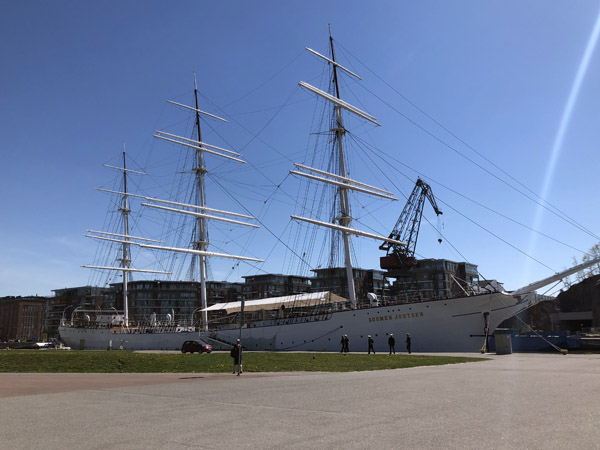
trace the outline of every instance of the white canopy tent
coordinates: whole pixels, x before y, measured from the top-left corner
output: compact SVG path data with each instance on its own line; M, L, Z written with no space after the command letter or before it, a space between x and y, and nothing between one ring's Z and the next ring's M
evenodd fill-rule
M348 300L329 292L318 292L316 293L311 293L297 294L288 296L276 297L254 300L249 300L244 302L244 312L279 309L283 306L288 307L306 307L332 303L342 303ZM241 311L241 300L235 302L221 303L215 304L202 310L207 312L224 311L229 314Z

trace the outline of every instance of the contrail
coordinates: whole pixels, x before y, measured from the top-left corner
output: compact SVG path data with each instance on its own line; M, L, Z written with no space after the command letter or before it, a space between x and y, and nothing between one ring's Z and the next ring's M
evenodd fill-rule
M546 198L549 190L552 184L557 163L562 150L563 143L579 93L600 34L600 11L596 22L588 41L585 51L583 55L566 104L561 119L560 123L550 156L542 188L541 195L542 201ZM537 206L532 229L538 230L541 223L544 211L544 208L539 205ZM532 232L528 254L532 254L536 246L538 235ZM524 272L524 278L528 280L531 267L531 261L527 261Z

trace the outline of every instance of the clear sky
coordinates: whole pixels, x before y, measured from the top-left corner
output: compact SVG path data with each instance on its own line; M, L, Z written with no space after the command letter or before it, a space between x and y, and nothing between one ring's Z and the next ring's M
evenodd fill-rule
M86 229L103 229L109 198L94 187L112 188L116 175L101 164L118 165L123 141L135 166L149 172L152 181L144 181L145 192L157 195L161 189L161 161L176 162L174 147L152 139L153 130L190 126L186 115L164 103L167 98L191 105L194 71L197 75L202 108L230 119L228 124L207 124L207 140L240 151L249 163L241 170L213 165L220 186L237 185L237 196L268 228L240 237L236 247L214 231L215 250L266 258L265 265L212 265L210 278L236 281L246 274L288 271L284 248L272 236L288 237L295 187L287 173L306 148L315 110L312 96L297 85L300 79L317 85L325 65L303 47L327 53L329 23L339 50L338 60L364 77L362 83L346 79L346 99L377 117L382 128L358 124L357 136L387 155L386 159L355 161L352 177L395 191L401 201L377 206L376 214L363 220L369 231L389 234L419 174L430 183L442 209L444 242L437 244L437 234L425 220L416 253L420 256L475 262L485 277L499 279L511 290L565 268L599 240L598 181L600 130L600 47L595 45L599 30L600 1L518 0L486 1L219 1L0 1L0 199L0 295L50 295L52 289L85 285L91 280L89 271L79 266L94 262L97 243L83 237ZM357 266L379 268L379 242L356 243ZM549 212L508 186L542 197L562 213ZM224 196L208 191L209 206ZM386 176L373 176L371 164L385 170ZM426 219L437 225L433 211L426 205ZM365 201L354 211L359 223Z

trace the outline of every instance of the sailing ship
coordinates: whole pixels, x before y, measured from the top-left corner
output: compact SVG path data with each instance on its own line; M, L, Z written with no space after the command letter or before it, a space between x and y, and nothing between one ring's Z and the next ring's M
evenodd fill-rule
M206 200L205 177L207 170L204 163L205 154L241 163L246 163L237 152L203 142L200 123L201 116L225 122L223 118L198 109L198 86L194 79L194 91L195 107L168 100L171 104L194 112L196 139L187 138L163 131L157 131L154 137L195 151L195 167L191 170L195 175L195 203L191 204L130 193L127 188L128 174L146 174L126 168L126 154L123 148L123 167L105 166L122 172L122 191L97 189L121 197L122 232L89 231L87 237L101 241L117 243L120 248L119 267L88 265L82 267L103 271L116 271L122 273L122 311L112 310L100 311L77 308L71 312L70 320L63 316L59 329L61 339L71 348L97 350L115 348L133 350L179 350L186 340L199 339L192 311L191 317L176 317L175 310L159 319L155 312L145 317L130 318L128 288L130 273L147 273L161 275L172 275L167 271L131 268L131 247L135 246L144 249L192 255L192 268L197 266L203 315L201 323L207 324L206 310L207 304L206 278L208 257L216 257L257 262L261 259L209 251L208 220L222 221L230 224L258 228L258 226L240 219L251 220L253 216L207 207ZM131 235L129 227L129 197L142 198L141 206L177 214L191 216L196 220L192 248L168 247L162 241Z
M387 237L360 230L351 226L352 221L349 192L394 200L392 192L349 178L344 141L347 132L343 115L349 114L369 123L379 126L375 117L343 100L341 96L339 79L342 75L361 80L359 76L336 61L333 37L329 35L330 56L325 56L309 48L307 50L330 67L330 86L327 92L302 81L298 82L301 87L325 101L331 110L330 129L324 133L328 139L330 154L314 157L313 161L324 161L328 167L320 168L299 164L289 173L330 187L334 199L332 213L326 221L292 214L293 220L327 229L341 241L348 299L326 291L216 304L205 308L210 317L207 328L200 335L216 348L226 348L239 338L247 350L304 351L340 351L340 342L345 336L358 349L366 351L367 336L373 337L376 351L387 351L390 334L402 339L406 336L411 337L413 351L426 352L475 352L486 348L490 336L500 323L544 299L534 291L585 268L583 264L509 293L498 284L483 287L467 283L460 290L460 295L423 297L397 295L393 298L380 298L373 293L367 294L368 299L357 299L350 241L354 235L382 242L380 249L398 249L408 244L399 240L403 234L393 233ZM424 189L427 185L419 180L417 186ZM388 260L399 255L389 252ZM441 213L433 203L437 215Z
M313 159L324 162L324 168L297 163L291 174L310 183L327 186L332 196L331 217L326 220L298 215L291 216L295 222L328 230L332 251L341 248L348 297L338 295L330 289L269 298L253 299L207 305L206 257L219 257L260 262L259 259L208 251L207 220L219 220L238 225L257 226L238 219L253 219L252 216L206 207L203 157L207 154L244 163L238 153L203 142L200 127L200 116L223 119L200 110L196 85L194 107L172 102L177 106L195 111L196 140L160 131L154 137L194 150L196 154L196 202L192 204L164 200L129 193L126 186L127 174L131 172L122 164L124 191L109 191L122 198L123 229L121 233L91 232L90 238L118 243L121 247L120 267L89 266L95 270L121 270L123 278L123 311L101 312L77 310L68 318L64 317L59 328L61 338L72 348L99 349L113 348L178 350L185 340L200 338L218 349L230 348L239 338L247 350L278 351L339 351L341 336L348 337L352 351L370 335L374 339L377 352L386 349L389 336L411 335L413 352L473 352L485 349L488 338L502 321L519 313L543 299L534 291L599 262L595 260L577 266L512 292L505 292L500 285L484 287L473 285L462 287L460 294L443 298L411 297L380 298L372 293L362 300L355 289L351 239L356 236L381 242L382 248L400 248L406 244L398 233L384 236L354 228L349 193L363 194L390 201L396 200L393 193L349 177L344 141L347 130L343 119L347 113L378 127L377 118L341 99L339 78L342 74L360 80L359 76L336 61L333 38L329 35L330 57L310 49L306 49L328 65L331 71L331 88L328 93L305 82L299 82L300 87L326 101L332 114L329 130L325 133L331 144L331 154ZM130 247L191 254L198 260L202 317L199 323L170 315L159 321L156 316L134 321L128 314L127 281L130 274L141 270L130 267ZM127 225L128 197L143 197L144 206L174 213L194 216L196 229L191 248L168 247L159 242L131 235ZM335 260L332 256L330 266L335 267ZM322 197L316 198L316 203L322 204Z

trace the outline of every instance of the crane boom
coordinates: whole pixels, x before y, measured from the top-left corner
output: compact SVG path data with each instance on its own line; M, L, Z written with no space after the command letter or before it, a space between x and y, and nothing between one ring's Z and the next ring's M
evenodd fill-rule
M407 246L401 246L385 241L379 248L387 252L386 256L381 258L380 265L382 269L400 269L401 267L414 265L416 261L414 257L425 200L428 199L437 216L442 215L442 211L439 210L430 186L419 177L415 186L392 231L388 238L398 241L405 242Z

